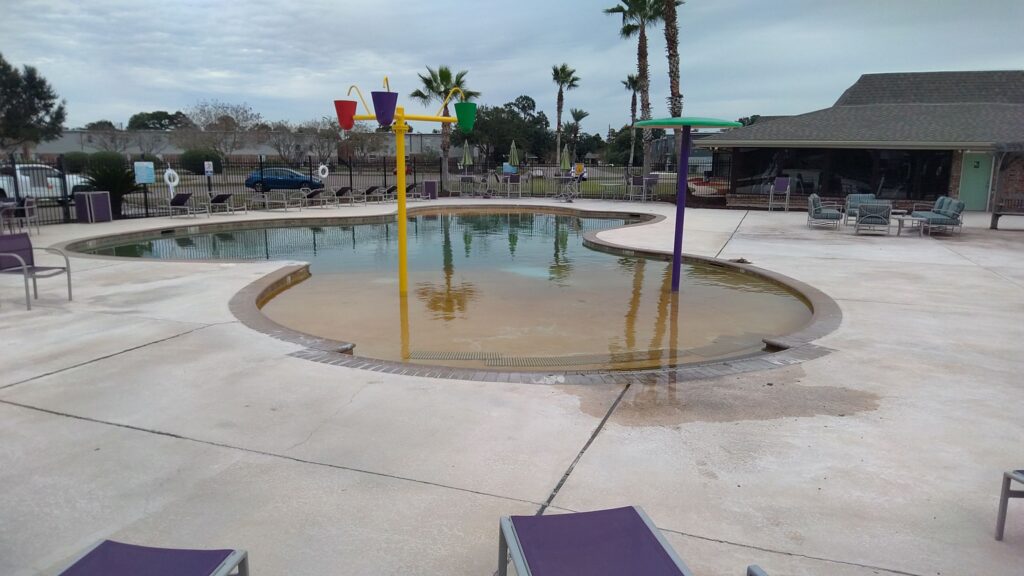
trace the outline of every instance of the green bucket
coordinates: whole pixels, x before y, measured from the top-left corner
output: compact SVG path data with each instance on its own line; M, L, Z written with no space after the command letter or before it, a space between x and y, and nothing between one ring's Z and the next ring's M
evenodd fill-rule
M472 131L475 123L477 108L477 104L470 102L456 102L454 106L457 119L460 130L464 133L468 133Z

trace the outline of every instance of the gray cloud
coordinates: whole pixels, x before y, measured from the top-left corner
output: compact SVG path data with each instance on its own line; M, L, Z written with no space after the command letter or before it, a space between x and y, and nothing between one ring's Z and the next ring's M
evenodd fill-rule
M373 90L388 73L393 88L405 94L413 90L424 67L445 64L468 70L470 87L483 92L482 103L500 104L527 93L553 118L555 91L550 79L550 65L568 61L582 78L581 87L567 95L567 106L590 111L584 129L599 132L628 122L628 96L619 82L635 69L636 43L618 39L619 19L600 12L613 1L473 1L437 0L416 3L391 0L206 2L5 0L0 28L0 50L10 62L36 65L68 101L70 126L104 118L123 123L138 110L181 109L204 97L251 104L268 119L303 120L333 114L331 100L342 96L350 84ZM690 0L680 9L682 78L686 114L730 118L754 114L792 114L827 107L863 72L1024 68L1024 37L1018 31L1024 16L1024 3L1017 0L964 2L933 0L882 0L838 1ZM649 31L654 115L666 115L667 75L662 30ZM408 109L420 108L403 98Z

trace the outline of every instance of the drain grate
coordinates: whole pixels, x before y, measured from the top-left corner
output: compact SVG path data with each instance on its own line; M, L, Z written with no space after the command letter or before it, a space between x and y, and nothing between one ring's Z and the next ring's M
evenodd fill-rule
M499 353L490 352L456 351L411 351L409 355L409 359L426 360L487 361L500 357Z

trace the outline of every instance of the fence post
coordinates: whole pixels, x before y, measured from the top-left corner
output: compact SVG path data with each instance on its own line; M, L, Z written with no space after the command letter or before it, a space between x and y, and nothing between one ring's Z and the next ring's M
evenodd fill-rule
M308 173L310 180L314 179L313 178L313 165L311 155L307 155Z
M67 173L64 156L62 153L58 158L58 163L61 174L62 208L62 218L64 223L70 223L70 199L67 181Z
M444 160L443 156L439 156L439 162L438 166L439 168L439 172L438 179L440 183L439 188L439 192L446 192L445 188L446 184L444 177L444 171L443 166Z
M414 187L417 183L417 175L416 156L412 156L412 159L411 157L412 163L413 181Z
M347 166L349 175L350 187L354 190L353 170L352 165L353 159L350 154L348 161L348 165Z
M387 169L387 158L386 156L382 156L383 172L382 170L383 176L383 183L385 190L387 187L387 173L386 175Z
M20 194L20 186L19 177L17 169L17 163L16 158L13 152L9 154L10 163L11 162L14 187L15 200L20 204L21 199Z
M260 177L261 183L264 178L264 156L265 155L261 154L258 156L259 164Z

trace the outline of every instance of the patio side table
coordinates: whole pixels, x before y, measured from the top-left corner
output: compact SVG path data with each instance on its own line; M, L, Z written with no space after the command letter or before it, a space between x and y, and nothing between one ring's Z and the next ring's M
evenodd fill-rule
M909 230L917 230L919 236L923 236L924 225L926 221L926 218L917 217L904 214L905 215L896 215L892 217L898 223L897 236L900 236L905 226Z

